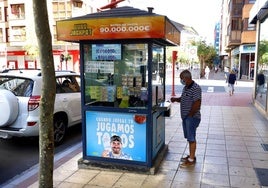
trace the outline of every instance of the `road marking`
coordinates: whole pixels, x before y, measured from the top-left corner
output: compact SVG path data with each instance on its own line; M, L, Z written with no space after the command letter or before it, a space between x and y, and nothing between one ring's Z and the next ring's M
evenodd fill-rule
M207 92L213 93L214 91L214 87L208 87Z

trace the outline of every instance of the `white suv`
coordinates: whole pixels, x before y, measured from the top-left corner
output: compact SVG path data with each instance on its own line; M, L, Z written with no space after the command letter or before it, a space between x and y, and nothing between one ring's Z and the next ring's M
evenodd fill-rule
M39 136L39 114L40 110L39 106L42 87L42 76L40 70L4 70L0 75L0 138L11 138L12 136L19 137L24 137ZM80 80L80 75L71 71L55 71L56 81L56 93L54 111L54 132L55 144L60 144L64 139L68 127L75 125L81 122L81 103Z

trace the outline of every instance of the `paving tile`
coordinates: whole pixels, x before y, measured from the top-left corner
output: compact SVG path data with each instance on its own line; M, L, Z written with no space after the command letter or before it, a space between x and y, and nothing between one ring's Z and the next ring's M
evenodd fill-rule
M163 177L163 179L171 181L173 180L177 172L177 170L160 169L159 169L157 173L154 175L157 176ZM152 179L153 179L154 176L149 176L151 180Z
M161 167L159 168L164 169L173 170L177 170L177 169L179 165L180 161L168 161L164 160L163 162L162 160Z
M119 179L123 176L123 173L121 172L106 171L102 171L96 175L96 173L94 177L89 177L87 185L97 186L106 187L110 187L114 186Z
M63 182L56 186L58 188L83 188L84 186L84 184L80 183L73 183L67 182Z
M66 182L75 183L79 183L86 184L93 179L99 174L100 174L100 172L93 170L83 169L81 169L77 171L69 177L65 179Z
M226 145L224 144L219 144L209 143L211 144L207 144L207 149L215 149L222 150L226 150Z
M210 173L203 173L203 176L201 182L205 184L212 185L216 187L221 186L226 186L230 187L229 176L227 175L218 174Z
M253 152L249 153L250 158L253 160L263 160L267 162L268 164L268 152Z
M252 177L256 178L256 175L254 169L249 167L239 166L229 166L229 174L233 176L237 176Z
M232 152L230 151L239 152L247 152L248 150L248 148L244 145L234 145L227 142L226 147L227 152Z
M248 177L242 176L232 176L231 174L230 178L231 186L233 187L250 188L260 188L260 185L257 178Z
M227 156L226 151L227 150L212 149L207 149L206 152L205 156L206 154L206 156L221 157L226 157Z
M200 188L200 183L196 183L181 181L176 181L172 182L172 183L170 188L183 188L181 187L186 188Z
M202 161L201 163L199 159L198 159L195 165L190 167L179 167L179 168L178 172L182 172L197 173L202 173L204 164Z
M120 178L114 185L114 187L127 187L136 188L140 188L143 183L148 176L149 175L138 174L124 173Z
M201 182L202 173L195 172L191 171L178 171L178 172L175 177L173 181L176 182L182 182L194 184L199 184L200 180Z
M205 156L205 158L204 163L207 164L225 164L226 165L227 164L227 160L226 157L219 157L209 156Z
M203 173L208 173L223 174L228 175L228 169L227 165L223 164L206 164L205 162L204 166Z
M141 186L142 188L147 187L149 188L156 187L162 188L163 186L167 187L168 186L169 188L172 182L172 180L174 177L172 179L168 178L167 177L165 174L158 174L156 175L149 175L148 178L145 179Z
M253 165L253 164L251 160L249 159L232 158L228 158L228 165L230 166L234 166L247 167L251 167L252 169Z
M245 159L249 159L250 158L248 152L246 151L229 151L227 148L227 157L230 158L236 158Z
M268 170L268 160L252 160L253 167L256 168L267 168Z

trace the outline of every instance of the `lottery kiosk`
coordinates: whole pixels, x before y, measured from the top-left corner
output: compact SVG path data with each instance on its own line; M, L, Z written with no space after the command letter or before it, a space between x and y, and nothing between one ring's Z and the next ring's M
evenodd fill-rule
M179 44L180 38L180 32L166 16L153 13L151 7L147 11L129 7L121 7L56 22L58 40L80 43L80 58L82 110L83 144L83 158L78 162L80 167L93 168L101 168L132 170L153 173L167 149L165 142L165 117L170 114L170 103L165 102L165 86L166 46L175 46Z

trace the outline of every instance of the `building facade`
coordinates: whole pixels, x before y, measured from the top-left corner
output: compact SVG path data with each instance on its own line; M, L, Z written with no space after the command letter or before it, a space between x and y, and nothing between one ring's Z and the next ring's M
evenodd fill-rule
M37 52L38 47L36 39L32 3L32 1L16 0L0 0L0 69L11 68L21 69L40 68L39 58ZM53 51L54 62L56 70L70 70L79 71L79 48L78 44L59 41L57 41L56 34L56 21L59 20L82 15L93 11L92 7L89 6L79 0L48 0L47 3L49 19L50 29L52 35Z
M238 70L239 74L239 78L253 79L254 73L255 52L256 30L255 25L249 23L249 12L255 1L256 0L223 0L222 3L221 33L221 42L220 53L221 59L223 66Z

